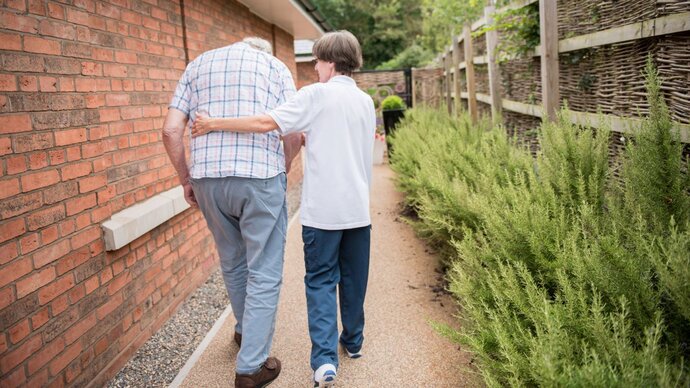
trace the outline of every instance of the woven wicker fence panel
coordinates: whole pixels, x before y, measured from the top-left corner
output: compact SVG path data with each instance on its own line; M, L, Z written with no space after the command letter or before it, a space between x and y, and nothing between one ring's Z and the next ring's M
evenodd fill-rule
M660 38L657 43L657 48L656 61L662 81L662 89L671 114L674 121L686 124L690 124L690 33L668 35Z
M443 69L412 69L412 76L414 84L415 99L416 105L426 105L434 107L439 107L441 103L442 85L442 81Z
M524 57L505 62L500 64L501 82L502 86L503 98L515 101L532 104L540 104L542 99L541 93L541 66L539 57Z
M490 94L489 81L488 70L488 66L484 65L475 65L474 68L475 79L476 91L477 93Z
M623 3L619 0L558 0L558 18L559 40L621 26L654 18L657 16L657 2L661 3L665 0L627 0Z
M690 12L690 0L657 0L657 17L664 16L677 13L686 12Z
M477 104L477 110L478 114L480 117L484 116L491 117L491 105L480 101L478 101Z
M643 72L647 56L655 51L655 39L645 39L637 41L582 50L563 54L559 57L560 65L560 94L562 100L567 100L569 106L572 110L585 112L596 113L598 109L603 113L626 117L635 116L646 113L648 109L646 100L645 83Z
M487 55L486 42L486 37L485 33L475 37L472 37L472 44L473 54L475 57L478 56L482 56Z
M539 151L538 130L541 124L541 119L530 115L526 115L514 112L503 110L502 116L504 125L509 136L514 137L518 143L528 147L534 156Z
M354 78L359 88L365 90L385 85L390 86L394 86L402 84L404 89L405 79L403 71L393 71L389 72L358 72L354 73Z

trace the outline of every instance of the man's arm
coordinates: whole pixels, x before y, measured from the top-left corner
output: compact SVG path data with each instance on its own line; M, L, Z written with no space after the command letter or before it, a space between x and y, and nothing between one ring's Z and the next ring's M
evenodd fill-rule
M184 133L187 122L187 115L181 111L174 108L170 108L165 119L162 132L163 143L167 153L177 173L184 190L185 199L191 206L196 207L198 206L189 181L190 175L185 155L184 142Z

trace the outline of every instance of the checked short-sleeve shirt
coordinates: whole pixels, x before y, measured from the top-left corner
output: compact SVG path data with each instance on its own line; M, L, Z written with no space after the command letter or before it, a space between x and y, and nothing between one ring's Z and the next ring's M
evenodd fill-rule
M203 53L188 65L178 84L169 107L183 111L193 122L197 112L205 113L212 117L241 117L266 113L282 104L295 93L294 81L287 66L271 55L254 49L241 42ZM258 134L217 131L191 139L190 176L194 178L233 176L266 179L285 171L284 154L278 130L263 134Z

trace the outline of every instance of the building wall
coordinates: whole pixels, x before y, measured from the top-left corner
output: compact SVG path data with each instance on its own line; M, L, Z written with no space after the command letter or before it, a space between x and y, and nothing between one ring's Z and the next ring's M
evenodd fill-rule
M296 73L291 35L259 19L238 2L219 0L184 0L185 32L180 2L163 0L76 0L62 3L30 0L4 2L0 12L0 329L0 386L52 386L101 384L114 375L141 344L166 321L181 301L217 266L217 253L201 213L190 208L116 252L105 252L100 224L114 213L178 185L177 177L164 151L160 131L172 92L185 66L185 46L190 60L207 49L223 46L253 34L274 41L276 54ZM290 176L292 185L301 177Z
M296 82L298 90L299 89L307 85L318 82L318 75L314 68L314 64L311 60L307 62L301 62L297 63L296 68L297 78Z

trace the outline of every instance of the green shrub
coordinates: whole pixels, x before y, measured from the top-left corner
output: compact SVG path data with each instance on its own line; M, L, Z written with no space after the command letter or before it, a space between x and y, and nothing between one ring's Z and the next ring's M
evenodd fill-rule
M660 94L658 77L650 64L647 69L650 115L635 133L623 157L620 180L609 178L608 143L609 129L592 131L567 123L565 111L558 122L543 125L539 131L540 151L536 159L506 135L503 128L492 128L486 120L474 126L465 114L453 119L443 111L416 108L409 111L391 140L396 150L391 157L392 168L397 172L398 186L406 195L407 205L415 210L417 218L411 222L417 231L440 251L448 270L450 289L462 305L462 331L455 336L475 353L484 379L489 386L690 386L688 371L690 320L690 204L688 176L681 173L681 147Z
M389 95L382 101L381 106L383 110L390 110L405 109L405 104L401 97L400 97L396 95Z

